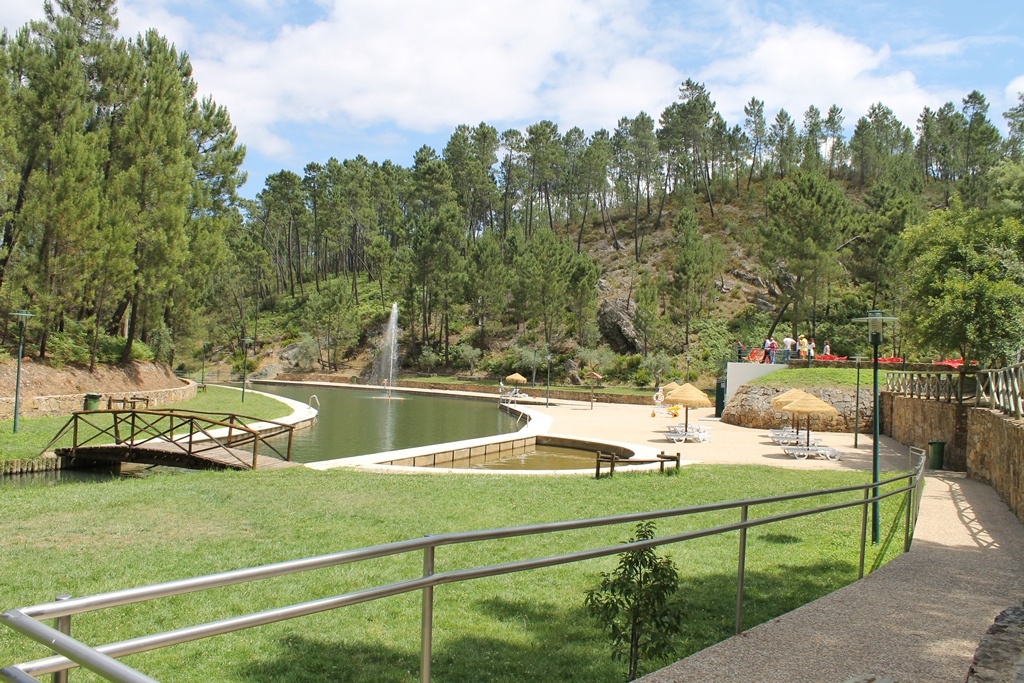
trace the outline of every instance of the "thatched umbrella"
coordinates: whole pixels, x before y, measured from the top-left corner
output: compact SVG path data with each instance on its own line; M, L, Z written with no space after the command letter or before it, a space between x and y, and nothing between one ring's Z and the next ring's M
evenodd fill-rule
M518 373L513 373L505 378L505 381L510 383L517 384L524 384L528 381L525 377Z
M687 383L667 394L665 400L670 403L682 405L686 409L684 431L688 431L688 410L691 408L710 407L712 403L705 393L698 389L690 383Z
M807 415L806 445L810 447L810 416L826 414L837 415L838 413L837 409L813 395L808 394L782 407L783 412L791 412L794 416Z
M666 384L661 387L663 391L666 395L681 386L677 383L672 381Z
M785 404L789 403L805 396L809 394L798 388L794 388L776 396L771 399L771 405L774 410L779 410L781 411Z
M771 403L772 409L776 411L782 411L787 404L810 394L798 388L792 388L772 398ZM797 434L799 431L799 423L794 414L793 421Z

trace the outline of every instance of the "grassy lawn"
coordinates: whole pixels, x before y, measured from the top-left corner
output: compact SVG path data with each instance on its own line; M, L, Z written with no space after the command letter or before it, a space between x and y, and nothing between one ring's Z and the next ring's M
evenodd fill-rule
M815 368L789 368L756 378L747 383L753 386L769 386L789 388L821 388L844 387L855 388L857 384L857 370L853 368ZM872 377L872 371L871 362L862 364L860 375L860 385L862 389L871 387ZM880 382L884 382L884 371L889 368L882 366L880 370Z
M208 385L207 392L198 394L195 398L181 402L159 406L159 409L175 409L243 414L263 419L275 419L291 414L291 409L281 401L247 390L244 404L241 400L241 392L230 388ZM13 419L0 422L0 461L36 458L47 445L68 421L68 416L57 417L19 418L19 433L13 433ZM70 445L72 437L69 432L54 447ZM215 420L218 416L209 416Z
M5 551L0 557L0 610L52 600L59 592L81 595L441 533L610 515L864 483L862 473L793 470L762 467L690 466L675 476L631 472L600 480L572 477L389 475L351 471L196 472L87 484L6 486L0 496L0 518L4 519ZM434 681L622 681L626 665L611 659L607 638L583 611L584 592L598 583L600 573L615 568L616 556L559 567L437 587L435 592ZM162 681L418 682L420 595L409 594L127 658L127 663ZM748 534L746 629L857 580L860 512L855 508L753 529ZM415 554L172 598L74 618L74 635L95 644L365 588L422 574L422 556ZM738 533L730 533L664 548L680 570L686 626L673 658L689 654L731 635L734 615ZM632 525L437 549L437 572L621 543L632 534ZM900 503L887 501L883 506L883 545L868 550L868 565L884 562L902 548ZM0 638L0 667L45 654L44 649L6 631ZM737 521L737 512L658 521L658 535ZM776 514L791 505L751 509L750 518ZM74 673L75 680L97 680L89 674ZM667 661L643 663L648 672Z

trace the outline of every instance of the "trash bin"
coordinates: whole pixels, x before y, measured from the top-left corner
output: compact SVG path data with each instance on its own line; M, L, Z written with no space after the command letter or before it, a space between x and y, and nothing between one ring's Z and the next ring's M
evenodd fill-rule
M943 470L944 450L946 442L944 441L932 440L934 441L929 441L929 459L928 461L929 469L934 470Z
M726 382L724 379L718 379L716 385L716 391L715 414L716 417L721 417L725 406Z
M85 395L83 407L84 410L95 410L99 409L99 402L102 395L98 393L86 393Z

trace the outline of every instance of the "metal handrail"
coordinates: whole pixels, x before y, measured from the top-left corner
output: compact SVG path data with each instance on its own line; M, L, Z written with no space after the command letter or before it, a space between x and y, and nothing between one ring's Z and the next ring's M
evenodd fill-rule
M909 549L920 504L924 457L918 452L918 462L912 472L875 483L690 507L497 529L444 534L145 586L79 598L66 599L4 612L0 619L6 625L55 651L58 655L19 664L14 668L28 675L54 673L82 665L114 682L143 683L153 680L136 671L110 668L107 659L133 654L414 591L423 591L421 681L430 681L434 586L554 566L737 531L741 532L735 631L742 632L743 602L747 529L816 514L860 506L862 510L859 577L864 577L868 505L884 499L906 493L904 551ZM362 590L90 648L38 619L68 618L72 615L198 591L406 553L424 551L424 576ZM434 573L434 552L440 546L551 533L704 513L740 509L740 521L646 540L494 565ZM749 520L749 510L753 506L861 491L864 497ZM906 482L897 488L872 496L872 489Z

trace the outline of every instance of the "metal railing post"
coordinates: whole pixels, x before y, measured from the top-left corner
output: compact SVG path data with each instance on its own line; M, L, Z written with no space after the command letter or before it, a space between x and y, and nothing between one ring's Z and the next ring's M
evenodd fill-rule
M66 635L71 635L71 615L57 617L54 621L54 625L55 629ZM68 683L68 669L59 671L54 672L51 677L52 683ZM71 594L61 594L56 596L55 601L64 601L72 598Z
M735 624L734 630L736 635L742 634L743 608L743 602L745 578L745 562L746 550L747 528L743 527L740 532L738 563L737 598ZM746 523L748 520L748 506L744 504L741 508L741 523Z
M431 679L432 647L433 585L428 585L423 588L421 634L421 683L430 683ZM424 548L424 577L430 577L434 572L435 546L430 545Z
M859 578L863 579L864 575L865 559L866 554L867 534L868 502L870 489L865 489L864 494L864 502L861 507L862 511L861 530L860 556L859 561Z
M906 506L905 527L905 532L904 553L909 552L911 543L911 526L912 510L914 502L914 488L912 487L908 489L905 502Z

